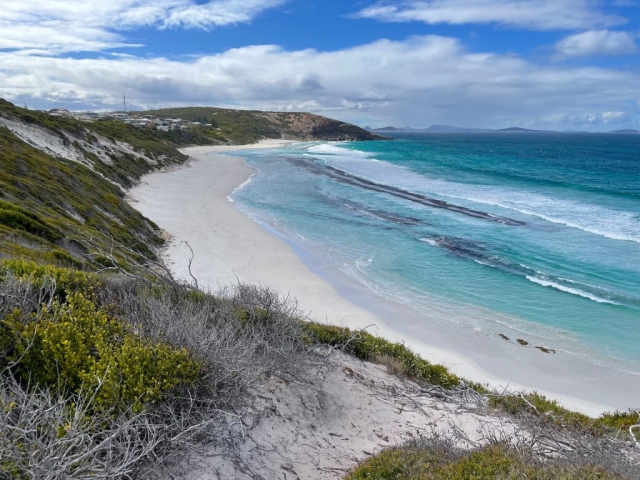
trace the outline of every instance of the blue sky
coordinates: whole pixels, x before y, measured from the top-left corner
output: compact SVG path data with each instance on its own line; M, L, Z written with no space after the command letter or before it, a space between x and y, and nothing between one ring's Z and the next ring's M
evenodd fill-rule
M640 127L640 2L629 0L342 0L38 0L4 0L0 15L0 96L35 108L118 109L124 92L133 108L142 109L163 106L208 105L276 110L304 110L371 126L397 125L423 127L438 123L468 126L603 130Z

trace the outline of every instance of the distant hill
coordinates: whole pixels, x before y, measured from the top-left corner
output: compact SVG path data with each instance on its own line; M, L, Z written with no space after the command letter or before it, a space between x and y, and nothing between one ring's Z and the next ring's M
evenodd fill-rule
M378 140L386 138L352 124L309 113L288 113L225 109L209 107L187 107L156 110L144 112L146 114L169 118L176 118L201 123L204 130L209 125L208 130L212 136L225 138L229 143L242 144L252 143L264 138L302 140L349 141Z
M538 130L527 129L518 127L510 127L508 128L500 129L495 131L499 132L503 132L510 133L508 132L517 133L548 133L548 131Z
M371 132L404 132L405 130L406 129L390 126L386 126L388 127L384 127L376 129L370 129Z
M640 131L632 129L624 129L620 130L615 130L608 133L627 134L640 134Z
M399 127L390 126L376 129L366 128L372 132L381 133L473 133L571 133L582 134L593 133L586 131L575 131L573 130L561 131L528 129L520 127L511 127L500 129L469 128L446 125L433 125L427 128ZM610 131L606 133L631 134L640 134L640 131L631 129Z

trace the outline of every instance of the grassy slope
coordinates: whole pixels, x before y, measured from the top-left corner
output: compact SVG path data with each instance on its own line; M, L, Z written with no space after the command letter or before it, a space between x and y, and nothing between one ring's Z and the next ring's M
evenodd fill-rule
M54 158L23 142L5 128L0 129L0 256L27 258L70 266L87 267L87 261L97 268L99 264L84 255L89 251L81 244L92 238L106 248L111 242L109 236L119 243L125 244L142 254L154 256L151 247L162 243L156 233L156 227L126 203L121 189L81 164L67 160Z
M111 180L125 187L130 187L143 175L157 168L186 161L186 156L180 153L169 139L148 130L142 130L120 122L111 120L103 120L95 122L83 122L69 117L53 116L40 112L22 109L0 98L0 115L10 119L45 128L51 133L58 136L67 144L71 144L85 154L86 160L90 162L95 170ZM110 158L109 164L102 162L85 147L96 144L97 140L96 135L102 136L115 143L116 141L128 143L134 151L149 158L153 163L130 154L125 154L105 148Z
M109 250L113 243L123 244L142 255L153 258L155 248L163 242L157 235L158 228L125 202L122 187L129 187L144 174L156 168L181 162L187 159L167 142L159 140L147 132L116 122L83 123L69 118L51 116L18 108L0 99L0 114L11 119L46 128L52 133L81 148L81 143L96 143L95 134L130 144L136 150L157 161L153 164L132 154L109 153L110 163L101 162L95 154L86 151L86 157L93 169L77 162L52 156L24 142L4 127L0 127L0 257L24 258L80 268L98 269L105 263L105 258L93 256L86 244L90 240L102 249Z
M586 415L569 410L537 393L531 393L520 395L498 395L479 384L460 378L441 365L435 365L425 360L400 343L393 343L365 332L358 332L342 327L314 324L309 324L306 329L312 337L321 343L337 347L344 346L346 352L361 359L386 364L393 362L395 371L420 384L436 385L449 389L468 387L489 396L489 406L514 416L523 415L533 415L555 427L565 428L591 435L609 435L626 436L629 428L640 421L640 414L635 411L605 413L596 419Z
M495 479L510 480L528 479L545 480L620 480L628 478L614 473L597 465L589 464L589 459L574 463L567 462L543 463L536 459L503 445L492 445L469 452L457 450L450 445L436 445L425 446L413 445L397 448L391 448L368 460L348 475L345 480L447 480L458 479L491 480Z

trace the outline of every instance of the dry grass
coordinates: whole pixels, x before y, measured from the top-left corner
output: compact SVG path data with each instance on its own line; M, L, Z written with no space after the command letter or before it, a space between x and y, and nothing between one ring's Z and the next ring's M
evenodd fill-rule
M310 346L305 339L295 304L265 288L240 285L212 295L172 281L150 283L138 279L114 276L104 277L89 289L96 305L107 310L114 317L130 325L138 336L188 350L201 366L201 374L195 383L178 387L138 412L130 408L97 409L94 404L101 385L92 393L72 394L62 386L54 387L34 384L25 376L15 376L21 366L20 359L8 363L12 349L10 331L0 336L0 430L0 478L39 479L82 479L151 478L169 465L172 457L182 450L204 443L220 441L243 435L243 424L234 412L245 405L247 389L264 378L275 375L307 381L302 374L312 362L320 362L323 358L310 354ZM0 319L17 310L24 312L18 317L30 322L55 300L60 300L59 286L52 277L37 279L18 278L6 272L0 280Z
M375 363L385 366L390 374L400 377L404 377L404 368L402 362L395 358L389 355L377 355L371 360Z

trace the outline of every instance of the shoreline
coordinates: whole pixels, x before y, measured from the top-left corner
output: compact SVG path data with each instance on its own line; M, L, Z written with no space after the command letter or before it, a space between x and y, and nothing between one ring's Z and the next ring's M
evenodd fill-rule
M169 265L178 277L190 279L187 268L190 252L183 242L188 241L195 253L192 270L199 282L213 289L241 281L271 286L280 293L297 299L299 307L315 321L359 329L374 325L376 334L389 340L405 342L408 347L429 361L443 364L460 376L503 390L536 390L572 409L594 416L608 410L633 407L619 404L617 392L588 398L583 383L593 384L591 388L622 388L625 382L612 379L603 383L604 372L589 372L590 379L571 378L559 371L560 357L544 358L532 365L517 352L506 348L495 348L495 342L484 341L472 332L456 332L455 338L447 337L446 328L421 325L414 310L368 293L346 274L324 268L321 261L269 225L251 217L233 204L229 197L237 189L249 181L256 171L245 164L243 158L222 155L226 152L262 148L267 149L298 142L271 140L252 145L192 147L181 150L191 157L187 168L150 174L128 193L136 200L135 207L175 238L165 250ZM578 370L580 362L575 359L561 358L570 368ZM393 318L401 315L405 322L400 326L394 325ZM578 390L574 395L566 393L567 384ZM546 375L547 384L558 388L539 388ZM474 355L459 354L460 348L465 348ZM506 380L526 378L526 382Z

